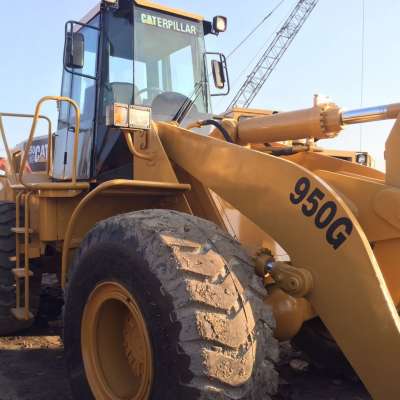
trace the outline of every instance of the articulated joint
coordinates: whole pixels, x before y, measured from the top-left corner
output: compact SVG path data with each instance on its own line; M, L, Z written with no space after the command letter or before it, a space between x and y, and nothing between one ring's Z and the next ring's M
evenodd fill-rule
M256 274L264 278L268 275L273 279L275 284L286 293L297 298L306 296L313 288L313 278L311 272L303 268L294 267L283 262L278 262L274 260L271 253L267 250L261 250L254 259L255 263Z
M268 265L268 270L271 276L279 287L288 294L294 297L303 297L307 295L312 290L313 286L313 278L310 272L303 268L294 267L282 262L274 262Z
M269 265L274 262L274 259L272 253L269 249L263 248L259 250L258 250L255 257L253 257L253 259L255 266L255 271L257 275L263 278L264 278L269 274L268 265Z

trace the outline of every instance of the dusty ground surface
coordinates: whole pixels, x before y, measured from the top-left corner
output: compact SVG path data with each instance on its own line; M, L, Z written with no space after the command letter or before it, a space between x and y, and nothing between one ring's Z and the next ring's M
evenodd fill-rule
M336 377L328 376L325 371L318 368L307 362L305 356L300 352L293 349L287 345L283 345L281 349L281 361L279 366L280 380L279 394L273 400L372 400L359 380L354 375L353 379L345 379L341 377Z
M72 398L66 375L61 341L59 336L51 331L47 332L36 332L33 329L29 336L10 338L0 338L0 400L71 400Z
M10 338L0 338L0 400L72 400L71 394L66 375L61 341L57 329L35 327L25 336ZM280 365L281 379L280 393L276 396L275 400L369 400L370 398L359 383L324 377L323 372L309 366L306 371L302 372L290 366L291 355ZM298 354L294 354L297 360Z
M67 379L60 336L60 328L52 321L59 308L53 298L50 307L48 301L51 297L47 292L42 298L42 304L38 323L23 336L7 338L0 338L0 400L73 400ZM358 382L329 377L322 371L305 362L302 354L284 345L282 349L282 359L279 367L281 378L281 383L279 393L273 400L371 400L362 385Z

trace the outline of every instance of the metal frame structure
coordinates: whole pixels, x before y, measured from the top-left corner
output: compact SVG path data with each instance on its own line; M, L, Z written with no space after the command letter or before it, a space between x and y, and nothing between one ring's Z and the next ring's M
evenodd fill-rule
M95 223L113 215L146 208L162 208L181 211L214 220L226 229L209 190L229 202L237 214L230 214L235 226L241 227L245 217L252 225L247 233L238 232L237 239L257 246L258 240L248 236L261 229L261 235L270 234L290 255L291 265L272 263L270 275L282 292L281 296L270 299L272 308L277 309L290 298L293 306L285 308L284 315L276 314L277 332L287 337L296 333L304 321L317 315L321 317L373 396L378 399L396 398L400 395L397 360L399 356L400 324L396 309L400 303L400 277L396 267L400 234L400 221L395 218L400 192L398 147L400 134L398 119L386 144L387 174L380 175L371 169L309 151L303 151L290 157L277 157L253 150L248 145L303 137L328 138L336 135L344 125L372 120L399 118L400 104L345 113L333 103L315 103L313 108L241 120L240 116L220 122L229 132L234 143L203 136L169 123L153 123L150 131L125 130L126 141L135 165L134 180L109 180L90 190L90 182L77 182L75 174L70 182L49 182L47 173L41 182L29 183L22 178L28 151L33 139L41 105L46 100L67 101L76 106L70 99L56 97L47 97L39 100L19 171L19 185L10 185L17 199L16 225L15 229L17 244L15 276L17 296L16 305L12 312L17 319L31 319L29 300L30 259L41 257L47 242L58 243L62 259L62 283L66 282L68 266L74 249ZM26 302L21 306L19 279L24 279ZM364 336L354 336L347 326L356 323ZM23 227L19 223L21 199L25 204ZM76 112L76 141L79 133L79 108ZM19 268L22 252L25 257L24 268ZM265 266L265 259L258 257L258 265ZM262 176L253 172L257 170L266 171ZM101 208L93 206L100 198ZM24 241L19 243L19 234L23 235ZM382 366L378 371L375 367L377 362ZM74 171L78 161L74 156ZM332 285L335 280L344 284ZM13 156L8 152L10 164Z
M112 179L102 182L91 179L78 181L77 171L80 123L80 112L78 104L67 97L50 96L40 99L33 115L6 115L34 118L18 168L14 166L15 158L9 148L0 115L0 132L6 148L10 173L4 180L8 201L16 201L15 228L8 228L16 234L16 267L13 272L16 282L16 307L10 311L18 320L25 321L34 318L29 308L31 270L30 261L34 259L43 270L49 264L52 272L61 274L62 285L69 284L67 303L70 296L84 304L84 296L79 296L79 285L74 286L68 271L74 252L97 223L111 217L136 211L161 209L189 214L209 220L236 238L249 256L254 256L254 274L261 275L265 286L278 296L264 295L259 304L268 303L276 321L276 333L282 341L290 339L299 331L304 322L319 316L374 398L383 400L400 398L399 374L400 342L400 272L398 259L400 244L400 104L346 112L333 103L315 98L313 106L306 109L274 114L259 110L252 113L258 118L243 118L252 112L235 110L232 118L220 118L210 137L181 128L176 122L152 122L149 129L133 129L114 125L115 133L123 136L130 153L133 179ZM47 172L39 175L24 173L39 118L41 107L45 101L67 101L75 111L72 180L57 182L51 176L52 156L48 157ZM307 143L287 154L276 156L270 150L281 142L332 138L339 134L345 125L387 119L397 120L385 145L386 173L320 154ZM203 268L206 284L215 285L218 279L209 280L208 269L217 266L215 277L221 278L219 270L233 268L237 255L226 261L217 256L204 265L202 256L212 252L202 239L199 248L180 240L182 247L188 247L182 260L196 256L192 274ZM275 40L281 51L270 55L275 64L317 2L301 0L298 8ZM207 330L234 336L243 326L228 330L225 315L216 322L207 318ZM230 290L221 290L211 301L221 303L227 300L227 316L231 317L231 312L237 301L227 296ZM245 319L252 323L250 296L243 290L238 299L248 311L244 311ZM275 258L274 247L281 246L287 257L286 261ZM239 276L230 280L231 287L247 286ZM201 384L205 387L203 377L215 379L219 376L202 372ZM165 241L170 233L167 222L162 228ZM115 263L106 261L106 269L112 274ZM53 151L51 129L49 124L49 152ZM23 278L25 303L21 304L21 282ZM65 326L82 318L66 318ZM94 274L100 263L95 261L90 270ZM88 375L84 364L79 363L79 371ZM148 248L148 236L144 236L141 245ZM22 227L20 223L22 201L24 206ZM169 310L165 315L169 325L171 314ZM205 121L197 121L192 127L201 126ZM215 233L206 231L208 241ZM70 271L84 271L82 265ZM247 341L254 324L245 334ZM259 373L251 366L248 373ZM82 346L74 337L74 346ZM129 229L123 224L123 234ZM20 267L23 254L25 265ZM122 342L117 334L118 346ZM212 342L219 336L211 336Z
M237 107L247 108L258 94L265 82L271 74L282 57L309 16L317 4L319 0L300 0L297 4L276 35L239 90L229 105L227 110Z
M87 182L77 182L78 137L80 126L80 110L78 105L72 100L68 98L59 96L45 96L37 104L34 114L0 113L0 133L6 152L8 160L8 173L11 178L9 182L10 188L15 191L16 213L16 221L15 226L12 230L16 236L16 244L15 267L12 271L16 282L16 306L11 311L15 318L28 320L33 318L30 308L29 296L30 286L30 279L34 274L29 268L31 244L30 243L30 236L33 232L30 226L30 198L40 190L75 190L85 189L89 186ZM40 114L42 104L48 101L67 102L75 109L75 125L73 155L73 172L71 182L50 182L53 158L52 153L53 144L51 120L47 117ZM29 151L33 142L37 125L40 118L48 122L48 131L49 155L47 161L46 175L38 182L28 182L24 177L28 159ZM22 118L28 118L32 119L32 123L29 136L24 148L23 153L18 172L15 170L14 159L9 146L2 119L3 117ZM22 308L21 304L21 296L20 281L24 279L24 304ZM20 220L22 200L24 204L24 224L20 227ZM21 259L22 253L24 256L24 265L21 269ZM23 239L22 244L20 239L21 235Z

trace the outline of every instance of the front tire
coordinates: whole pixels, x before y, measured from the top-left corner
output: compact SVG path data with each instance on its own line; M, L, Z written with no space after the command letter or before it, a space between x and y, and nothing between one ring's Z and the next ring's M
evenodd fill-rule
M273 364L278 356L278 344L271 333L274 323L271 310L264 306L265 289L255 276L248 257L237 243L210 222L183 213L161 210L146 210L113 217L96 225L84 240L72 266L67 292L64 319L64 340L67 365L74 395L78 399L182 399L189 400L268 399L277 391L278 377ZM144 385L130 383L139 376L142 382L148 382L148 390L140 390ZM129 320L134 320L133 329L127 330ZM88 360L97 358L97 365L93 366ZM138 309L140 316L135 318L133 309ZM104 293L98 297L99 290ZM129 304L134 304L132 311Z

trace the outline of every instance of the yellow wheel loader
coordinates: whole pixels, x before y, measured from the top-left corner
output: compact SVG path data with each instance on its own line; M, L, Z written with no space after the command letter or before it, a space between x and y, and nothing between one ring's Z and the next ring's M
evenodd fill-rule
M400 296L400 139L399 104L349 111L317 96L309 109L276 113L266 110L234 110L226 116L211 115L210 96L230 90L224 55L205 52L204 36L225 31L227 19L217 16L211 23L193 14L141 0L104 0L80 22L68 21L65 31L64 69L61 96L42 97L33 114L0 113L0 131L7 154L7 177L2 179L2 201L0 205L0 333L9 334L28 327L35 318L42 272L57 274L65 293L64 332L65 357L75 399L119 400L178 399L268 399L277 391L278 375L275 366L279 356L279 341L312 336L313 326L324 327L375 399L394 400L400 399L400 329L398 311ZM315 140L337 136L345 125L384 119L396 120L386 144L386 173L315 151ZM32 128L24 147L11 149L3 123L4 118L32 118ZM53 130L50 119L40 113L43 103L57 101L59 112L58 126ZM47 145L35 142L36 128L47 124ZM304 345L313 350L313 341Z

